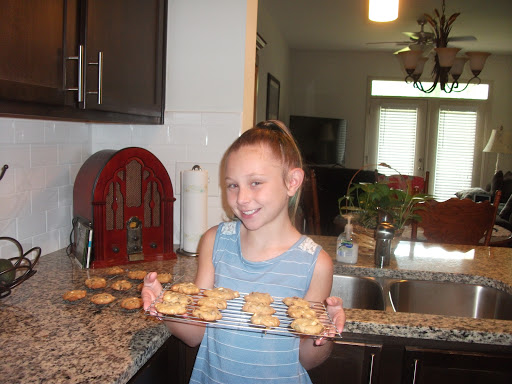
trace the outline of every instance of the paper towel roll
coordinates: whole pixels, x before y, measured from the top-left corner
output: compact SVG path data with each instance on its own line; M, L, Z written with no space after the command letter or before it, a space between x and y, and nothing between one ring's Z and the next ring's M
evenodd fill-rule
M207 214L208 192L208 172L195 166L193 170L181 171L181 178L181 249L188 253L197 254L198 250L198 244L201 237L207 229Z

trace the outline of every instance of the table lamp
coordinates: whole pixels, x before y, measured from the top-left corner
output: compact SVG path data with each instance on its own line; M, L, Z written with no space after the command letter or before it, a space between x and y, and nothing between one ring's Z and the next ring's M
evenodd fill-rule
M506 130L505 131L502 125L499 129L493 129L491 135L487 144L483 150L485 152L497 153L497 157L495 169L495 174L499 169L499 162L500 154L504 153L507 154L512 154L512 131Z

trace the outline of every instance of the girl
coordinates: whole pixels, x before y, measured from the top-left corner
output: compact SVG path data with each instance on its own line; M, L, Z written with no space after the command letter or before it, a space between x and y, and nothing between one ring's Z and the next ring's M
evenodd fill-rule
M339 331L343 329L345 319L341 299L329 296L332 283L333 268L330 256L309 238L300 234L292 223L300 196L304 174L300 152L287 127L279 121L266 121L245 132L228 148L223 161L227 203L236 219L211 228L204 234L199 247L198 269L195 284L201 288L226 287L242 292L266 292L275 297L299 296L311 301L326 302L328 311ZM190 382L199 383L311 383L306 370L318 365L328 357L333 343L324 339L303 338L210 327L167 321L167 325L171 332L190 346L201 344ZM156 279L156 272L146 275L142 295L146 309L163 289Z

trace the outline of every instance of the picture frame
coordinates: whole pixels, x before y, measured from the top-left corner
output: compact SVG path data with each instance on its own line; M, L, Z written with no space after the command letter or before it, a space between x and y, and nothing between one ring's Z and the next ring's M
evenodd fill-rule
M268 73L267 80L267 90L266 113L266 120L279 120L279 110L280 88L280 81L275 77L272 74Z

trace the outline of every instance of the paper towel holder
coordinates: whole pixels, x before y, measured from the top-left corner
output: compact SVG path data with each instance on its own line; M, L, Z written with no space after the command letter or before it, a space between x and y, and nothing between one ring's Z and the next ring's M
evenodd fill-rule
M183 240L180 235L180 240L181 242L180 247L175 252L181 255L188 256L196 257L200 254L197 252L190 252L183 249L184 243L183 245ZM193 166L191 170L194 171L202 171L202 169L199 164L198 166L197 164ZM183 225L183 215L182 213L180 220L180 225ZM180 207L181 212L183 212L181 209ZM181 201L182 205L183 201Z

